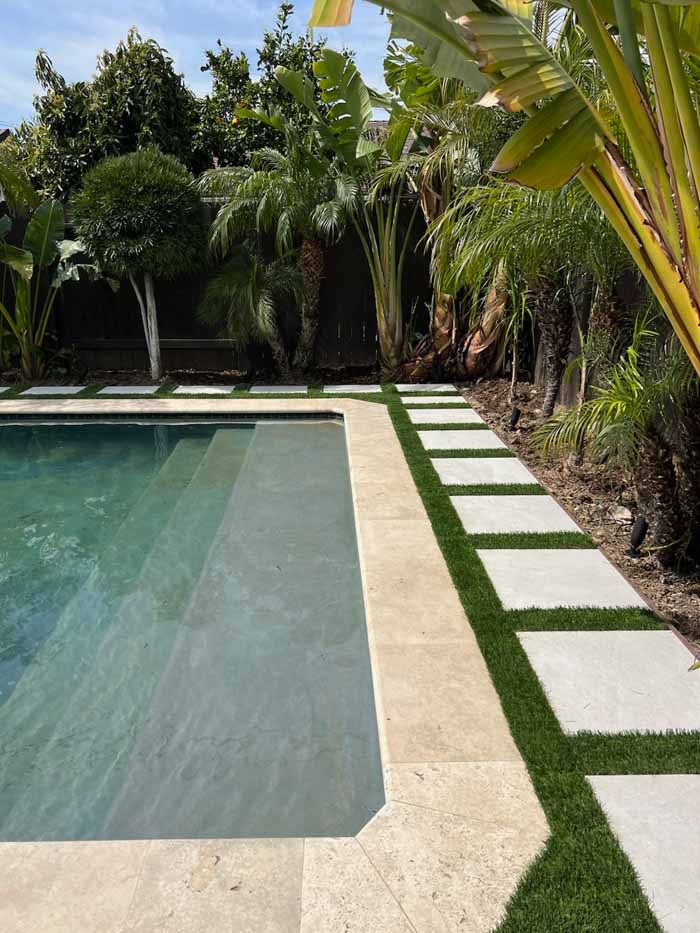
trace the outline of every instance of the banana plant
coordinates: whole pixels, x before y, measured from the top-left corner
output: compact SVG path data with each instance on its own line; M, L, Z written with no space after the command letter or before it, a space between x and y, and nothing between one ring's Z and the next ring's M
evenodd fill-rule
M10 217L0 217L0 260L9 275L13 301L8 305L0 300L0 316L12 334L19 348L22 376L30 381L43 377L45 369L44 340L58 291L65 281L77 279L81 271L96 272L96 267L74 263L74 256L83 249L79 241L64 239L65 223L63 205L58 201L51 200L41 203L33 213L26 229L21 247L9 244L6 239L12 227ZM47 273L49 277L48 285L44 277Z
M370 269L375 301L382 370L389 378L398 372L403 361L405 346L402 283L405 260L410 243L410 234L417 214L418 203L414 207L406 229L402 223L402 209L406 189L402 178L379 191L371 192L371 181L379 166L389 158L385 146L371 138L368 132L373 112L373 97L354 64L341 54L326 48L314 66L314 74L321 90L322 99L330 108L325 117L316 105L313 83L304 75L279 66L276 70L276 77L281 86L309 110L322 147L334 153L341 171L355 180L358 191L367 193L357 198L357 207L348 214L358 235Z
M624 243L651 288L696 371L700 374L700 128L683 53L700 53L700 5L638 0L569 0L568 5L587 36L615 104L615 112L625 136L625 147L619 146L610 119L587 99L581 88L537 35L532 23L532 6L517 0L367 0L391 12L394 38L406 39L423 49L426 63L439 75L465 77L465 62L490 84L478 103L530 116L499 153L491 169L511 182L539 190L559 188L576 178L587 188ZM350 20L354 0L315 0L311 25L339 25ZM640 55L640 36L644 38L647 66ZM613 25L620 36L619 44L610 33Z

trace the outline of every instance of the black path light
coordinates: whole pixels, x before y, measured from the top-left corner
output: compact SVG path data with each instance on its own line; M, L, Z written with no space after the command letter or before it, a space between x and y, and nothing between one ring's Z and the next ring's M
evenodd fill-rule
M513 407L511 414L510 421L510 429L514 430L518 422L521 415L521 410L517 407Z
M647 521L644 516L638 516L632 527L630 542L631 546L628 552L628 556L637 557L641 556L640 548L646 537L649 526Z

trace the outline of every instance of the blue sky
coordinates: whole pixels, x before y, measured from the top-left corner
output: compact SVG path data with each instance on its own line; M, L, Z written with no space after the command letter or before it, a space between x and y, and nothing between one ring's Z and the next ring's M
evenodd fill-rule
M265 0L110 0L71 0L63 5L51 0L12 0L3 14L0 35L0 129L32 116L32 97L37 89L33 71L36 50L44 47L59 71L69 80L85 79L93 74L97 55L105 48L113 48L134 24L144 37L153 37L171 53L177 69L185 74L188 83L197 94L205 94L209 86L209 76L200 72L204 48L214 48L217 37L234 49L246 51L254 66L256 59L255 51L265 28L273 26L278 3ZM388 27L378 8L357 0L352 26L327 32L330 45L338 49L346 45L355 49L359 66L367 82L376 86L380 85ZM296 5L295 26L301 31L305 26L313 0L300 0Z

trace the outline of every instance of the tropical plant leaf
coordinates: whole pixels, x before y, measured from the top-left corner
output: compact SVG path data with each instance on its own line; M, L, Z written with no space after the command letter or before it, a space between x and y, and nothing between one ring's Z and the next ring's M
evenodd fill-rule
M50 200L42 203L35 211L26 229L23 245L31 254L37 267L44 268L52 263L59 254L58 243L64 239L65 228L64 211L62 204L56 200Z
M328 27L348 25L350 23L354 2L354 0L315 0L310 20L309 25L313 27Z
M4 238L8 234L12 227L12 220L6 215L0 216L0 239Z
M700 5L697 1L693 2L688 0L653 0L661 5L669 7L669 11L676 33L679 46L686 51L696 54L700 54ZM613 0L592 0L593 6L604 21L611 24L617 24L617 16ZM642 15L642 8L645 4L643 0L629 0L636 30L639 35L646 35Z
M331 108L329 118L334 122L345 123L346 128L360 136L366 131L373 114L372 102L369 91L362 79L356 66L343 55L330 49L324 49L321 59L314 64L314 72L322 92L322 98Z
M4 263L20 276L24 280L28 281L32 278L34 266L34 257L30 251L7 244L4 240L0 240L0 261Z

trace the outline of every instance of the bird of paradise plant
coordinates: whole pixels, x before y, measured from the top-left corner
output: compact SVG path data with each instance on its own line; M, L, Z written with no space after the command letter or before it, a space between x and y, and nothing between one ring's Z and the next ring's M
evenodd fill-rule
M700 374L700 124L688 76L686 53L700 53L700 4L680 4L672 0L569 0L569 8L585 32L614 102L625 145L619 144L609 116L596 107L540 38L533 22L534 5L517 0L367 0L390 11L394 38L407 40L423 49L425 62L439 75L459 77L481 92L480 104L528 114L529 119L509 138L491 168L513 183L540 190L560 188L576 177L592 195L624 243L654 293L696 371ZM316 0L310 24L317 26L341 25L350 21L354 0ZM646 65L640 53L640 36L645 42ZM619 41L610 33L615 26Z

